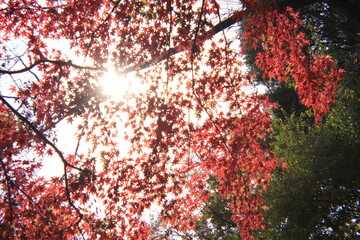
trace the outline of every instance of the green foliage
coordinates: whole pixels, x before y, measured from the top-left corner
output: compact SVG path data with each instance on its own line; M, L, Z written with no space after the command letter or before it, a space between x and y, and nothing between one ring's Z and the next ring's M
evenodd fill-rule
M272 110L273 115L278 118L283 118L291 114L295 114L295 116L300 116L300 114L306 111L306 107L301 103L296 92L293 87L287 85L290 85L287 83L280 83L282 84L277 84L277 85L270 88L267 94L269 96L270 100L277 103L278 108Z
M274 125L275 129L271 145L278 157L289 166L285 169L277 168L268 191L265 196L265 203L271 208L266 213L267 231L263 231L258 234L259 239L354 239L359 236L360 196L360 145L360 135L359 131L360 113L358 92L347 89L324 123L318 126L312 126L309 122L309 114L303 113L299 118L293 114L285 119L274 119Z
M212 193L205 205L202 209L202 215L201 219L197 222L196 235L199 239L218 240L218 239L231 240L237 240L241 239L238 232L236 224L232 221L231 216L230 206L215 190L217 186L217 183L215 179L212 178L208 181L213 188Z

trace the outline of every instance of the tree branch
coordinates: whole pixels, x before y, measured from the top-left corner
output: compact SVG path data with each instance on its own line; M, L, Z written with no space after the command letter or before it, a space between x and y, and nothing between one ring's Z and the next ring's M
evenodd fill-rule
M64 165L64 170L65 186L66 194L68 201L69 205L76 210L80 217L76 224L80 222L81 221L83 216L78 208L76 207L71 199L67 175L67 167L70 167L79 171L88 171L90 170L85 170L75 166L69 163L65 158L62 152L56 147L54 143L53 143L36 128L28 119L23 116L15 109L0 95L0 99L3 103L5 105L23 122L27 125L35 132L37 136L52 148L53 148L60 158Z
M84 171L86 170L77 167L69 163L65 158L62 152L56 147L54 143L53 143L36 128L28 119L23 116L6 101L3 96L0 95L0 101L10 109L18 118L32 129L36 134L36 135L53 149L54 149L64 164L64 165L80 171Z
M38 65L42 64L43 63L49 63L57 65L61 67L64 66L68 66L80 69L91 70L97 70L95 71L103 70L107 70L103 67L98 67L82 66L75 64L70 61L55 60L43 59L45 60L41 60L37 61L31 65L22 69L12 71L2 70L0 68L0 74L9 74L9 75L13 74L17 74L29 71Z
M3 164L3 159L4 158L0 157L1 166L2 166L4 172L6 183L8 195L8 199L10 210L10 215L9 217L10 221L10 225L14 224L13 223L13 205L11 197L11 185L10 187L11 180L9 176L8 177L8 173L4 163Z
M181 52L190 50L195 47L201 44L206 40L209 39L221 31L222 31L245 18L247 11L245 10L234 12L230 17L225 20L218 23L212 29L197 37L198 41L192 45L188 46L184 42L180 43L177 47L171 48L165 53L154 59L129 67L121 72L121 74L126 74L135 71L142 70L155 65L160 62L167 59L169 57ZM17 74L29 71L38 65L44 63L49 63L54 64L60 66L68 66L80 69L100 71L106 71L106 68L102 67L98 67L82 66L75 64L70 61L54 60L45 59L37 61L31 65L22 69L12 71L4 70L0 70L0 74ZM183 48L179 48L183 45L188 47Z
M181 52L191 50L195 47L201 45L205 40L209 39L218 33L222 31L236 23L244 19L247 13L248 12L245 10L234 12L230 17L214 26L212 29L197 37L198 41L192 45L188 45L184 42L180 43L177 47L171 48L165 53L156 58L149 61L132 66L120 72L122 74L126 74L131 72L136 71L142 70L155 65L162 61L167 59L169 57ZM179 47L184 45L188 47L182 48Z

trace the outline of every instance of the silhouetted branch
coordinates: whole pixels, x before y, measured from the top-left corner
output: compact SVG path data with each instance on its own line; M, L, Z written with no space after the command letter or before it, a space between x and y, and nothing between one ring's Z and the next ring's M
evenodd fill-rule
M36 135L53 149L55 150L55 151L62 161L64 165L64 173L65 181L66 195L70 206L75 209L78 213L80 217L80 222L82 218L82 215L80 211L74 204L71 199L67 175L67 167L70 167L77 170L82 171L88 171L75 166L69 163L65 158L62 152L56 147L54 143L53 143L36 128L28 119L23 116L15 109L0 95L0 99L3 104L7 106L18 118L32 129L36 134Z
M13 206L11 196L11 185L10 187L11 180L9 176L8 177L8 173L4 163L3 162L3 158L0 157L1 166L2 166L4 172L6 183L8 195L8 199L10 210L10 223L12 226L13 216Z
M213 28L201 35L197 36L198 41L192 45L186 45L184 42L179 44L177 47L171 48L165 53L156 58L150 60L130 67L120 72L122 74L126 74L131 72L136 71L142 70L155 65L160 62L167 59L169 57L181 52L191 50L195 47L203 43L205 40L209 39L218 33L222 31L236 23L244 19L248 11L242 10L243 11L238 11L234 13L230 17L214 26ZM183 45L188 47L180 47Z
M107 70L103 67L98 67L82 66L72 63L72 61L53 60L44 59L46 60L41 60L37 61L29 66L21 69L12 71L4 70L0 69L0 74L17 74L29 71L38 65L42 64L43 63L49 63L57 65L61 67L64 66L68 66L80 69L91 70Z

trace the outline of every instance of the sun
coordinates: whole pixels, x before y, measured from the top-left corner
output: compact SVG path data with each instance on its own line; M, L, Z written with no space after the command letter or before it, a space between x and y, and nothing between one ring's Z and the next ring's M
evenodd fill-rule
M117 71L106 71L101 78L99 83L102 90L102 93L110 97L116 98L120 98L129 93L134 93L138 91L141 91L142 87L140 79L135 76L135 73L129 73L125 75L120 75L115 72Z

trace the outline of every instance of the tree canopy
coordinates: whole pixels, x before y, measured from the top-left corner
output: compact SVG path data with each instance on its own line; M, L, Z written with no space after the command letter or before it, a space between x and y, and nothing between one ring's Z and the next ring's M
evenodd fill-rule
M246 0L239 1L234 9L225 16L222 11L222 1L208 0L116 1L112 0L68 1L49 0L45 1L3 0L0 4L1 62L0 131L1 195L0 229L3 238L16 239L147 239L157 235L146 214L156 208L157 231L191 235L203 213L201 209L215 191L219 198L226 200L233 220L242 239L252 239L251 232L264 227L262 212L269 207L264 205L262 196L271 178L271 172L281 163L267 146L268 133L272 130L270 110L277 106L266 96L250 90L256 77L245 72L242 57L248 49L262 49L256 54L255 66L261 70L263 78L280 82L291 80L302 104L313 111L316 124L332 107L343 71L330 56L314 53L303 29L303 22L296 11L269 0L254 1ZM102 92L102 77L111 70L122 76L135 72L144 89L115 98ZM44 164L58 158L63 167L61 175L48 177L41 175ZM230 29L242 22L240 42L230 36ZM73 143L70 147L61 147L61 139ZM76 130L72 136L65 126L75 126ZM208 181L216 178L216 191Z

